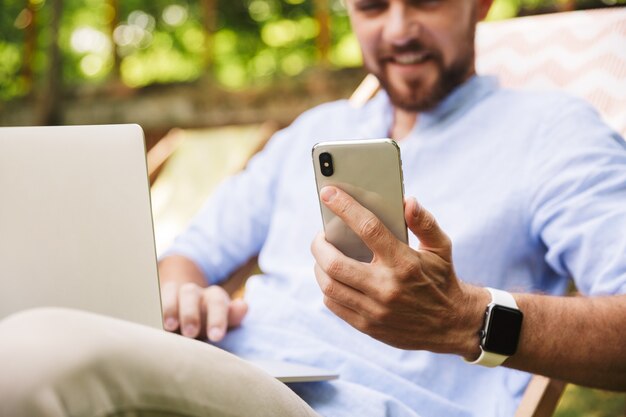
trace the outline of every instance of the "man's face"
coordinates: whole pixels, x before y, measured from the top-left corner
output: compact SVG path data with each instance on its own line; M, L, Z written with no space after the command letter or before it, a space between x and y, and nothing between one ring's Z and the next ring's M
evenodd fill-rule
M474 73L474 34L476 24L487 12L492 0L346 0L353 28L361 46L365 67L379 79L394 105L403 109L417 112L432 109L455 88Z

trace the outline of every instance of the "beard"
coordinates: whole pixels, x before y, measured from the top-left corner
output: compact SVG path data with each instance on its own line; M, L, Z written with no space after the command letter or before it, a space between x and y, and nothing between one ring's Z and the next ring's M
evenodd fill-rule
M458 50L467 51L459 56L447 66L440 52L433 48L427 48L420 42L414 40L400 47L395 47L387 51L383 50L378 53L378 57L383 57L382 64L379 60L378 71L368 68L378 79L382 87L387 93L393 105L406 111L415 112L421 112L433 109L473 73L474 59L474 40L472 35L468 42ZM421 65L434 65L435 81L426 81L424 76L417 76L412 79L400 80L402 79L392 80L385 70L385 62L394 54L404 52L428 52L428 59ZM398 82L403 83L399 87Z

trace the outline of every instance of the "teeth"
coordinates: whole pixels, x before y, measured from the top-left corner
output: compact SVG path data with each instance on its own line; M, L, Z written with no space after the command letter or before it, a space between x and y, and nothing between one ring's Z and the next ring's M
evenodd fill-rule
M422 62L427 58L427 52L408 52L406 53L399 54L394 57L395 62L402 64L414 64Z

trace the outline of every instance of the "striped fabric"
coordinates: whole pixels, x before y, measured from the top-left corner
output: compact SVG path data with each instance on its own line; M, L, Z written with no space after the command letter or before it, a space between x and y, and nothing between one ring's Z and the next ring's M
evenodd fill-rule
M599 10L570 12L512 19L507 21L484 23L479 25L477 36L477 71L481 74L497 74L503 86L536 90L559 89L584 98L596 106L610 125L626 137L626 7Z

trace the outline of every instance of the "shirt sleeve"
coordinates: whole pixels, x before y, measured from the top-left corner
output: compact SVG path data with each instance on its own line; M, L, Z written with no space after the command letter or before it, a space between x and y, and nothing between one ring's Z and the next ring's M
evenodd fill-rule
M532 168L531 233L546 246L545 260L559 275L573 278L578 290L586 295L602 295L626 293L626 145L623 139L602 122L596 111L588 105L577 100L572 100L565 103L558 103L556 113L547 119L540 134L534 139Z
M278 177L280 173L281 159L288 151L290 145L289 128L275 134L262 151L252 158L244 171L227 179L218 186L216 190L192 220L186 230L178 236L172 246L163 254L162 258L172 255L182 255L194 261L203 272L208 283L213 284L221 282L234 270L259 252L267 236L275 199Z

